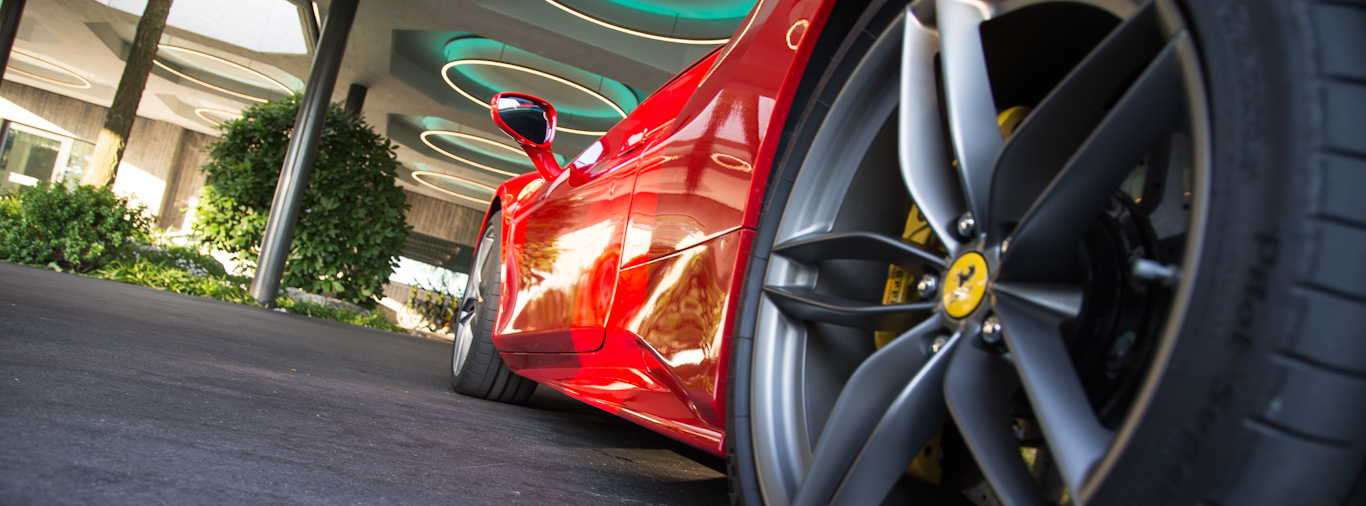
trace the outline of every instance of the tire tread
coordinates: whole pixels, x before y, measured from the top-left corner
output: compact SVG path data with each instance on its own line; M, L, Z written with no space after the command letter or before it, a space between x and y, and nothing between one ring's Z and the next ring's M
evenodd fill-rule
M1316 219L1366 229L1366 199L1360 199L1359 189L1366 188L1366 157L1341 154L1323 154L1319 159L1316 168L1320 177L1319 201L1315 203Z
M473 317L479 325L472 325L473 337L463 370L458 376L452 372L451 382L454 390L464 395L513 404L524 404L534 392L536 383L512 372L502 359L492 341L490 330L496 325L497 313L500 302L501 273L497 268L490 270L481 265L474 268L485 268L484 298ZM490 218L489 233L501 238L501 224L496 214ZM498 241L493 241L498 250L491 251L490 259L498 258L501 252L501 246Z
M1361 83L1366 82L1366 58L1361 58L1361 48L1366 47L1366 31L1360 28L1366 24L1366 7L1360 2L1347 3L1338 1L1329 1L1312 6L1310 15L1317 51L1317 63L1320 76L1332 79L1339 79Z
M1359 427L1366 419L1366 338L1360 330L1366 325L1366 247L1366 202L1357 193L1366 186L1366 62L1359 49L1366 46L1366 2L1305 1L1304 44L1309 50L1314 71L1306 80L1321 117L1310 116L1312 137L1306 202L1297 249L1305 262L1291 270L1290 324L1277 335L1268 354L1265 375L1276 379L1275 387L1255 405L1260 408L1242 418L1242 429L1252 433L1243 439L1250 449L1236 483L1219 498L1220 504L1356 504L1363 494L1361 480L1366 474L1366 439Z

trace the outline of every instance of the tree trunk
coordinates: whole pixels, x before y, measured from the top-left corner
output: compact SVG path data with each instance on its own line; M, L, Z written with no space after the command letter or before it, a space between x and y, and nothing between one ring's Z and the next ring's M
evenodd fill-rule
M172 2L172 0L149 0L137 27L135 36L112 104L109 109L104 125L97 138L96 150L81 179L82 184L112 186L136 116L137 109L145 87Z

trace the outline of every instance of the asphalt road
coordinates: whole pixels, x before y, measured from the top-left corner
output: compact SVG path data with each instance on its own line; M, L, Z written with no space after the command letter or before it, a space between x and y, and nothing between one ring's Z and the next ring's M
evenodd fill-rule
M541 387L528 406L511 406L454 395L448 386L449 343L402 335L0 262L0 504L718 504L727 500L722 461Z

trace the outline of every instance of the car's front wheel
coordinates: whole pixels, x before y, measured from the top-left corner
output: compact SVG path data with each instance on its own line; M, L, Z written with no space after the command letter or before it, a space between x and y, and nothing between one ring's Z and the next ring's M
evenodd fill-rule
M898 500L943 504L1364 504L1366 440L1366 210L1356 193L1366 186L1366 67L1358 50L1366 12L1359 4L1300 1L940 1L876 4L860 15L835 15L812 61L833 63L807 78L790 115L790 137L771 176L734 342L727 442L735 498L749 504L875 504Z
M488 223L475 253L475 258L456 317L451 366L451 384L456 393L508 403L522 403L528 401L537 384L511 372L499 354L492 340L492 331L496 323L502 278L501 259L501 215L496 212L490 215Z

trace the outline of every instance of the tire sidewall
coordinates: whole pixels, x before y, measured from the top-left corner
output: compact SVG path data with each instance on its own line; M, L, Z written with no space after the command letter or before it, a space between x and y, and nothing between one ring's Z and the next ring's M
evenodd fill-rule
M1203 65L1211 129L1210 178L1206 231L1196 268L1190 306L1151 405L1093 504L1191 504L1225 496L1240 482L1239 473L1255 452L1254 436L1242 424L1268 401L1283 378L1270 364L1272 355L1290 336L1282 330L1297 310L1292 303L1293 268L1308 256L1303 235L1308 206L1311 135L1318 130L1309 107L1311 103L1307 47L1295 3L1286 1L1202 0L1182 4ZM1252 485L1271 489L1279 484L1261 483Z

